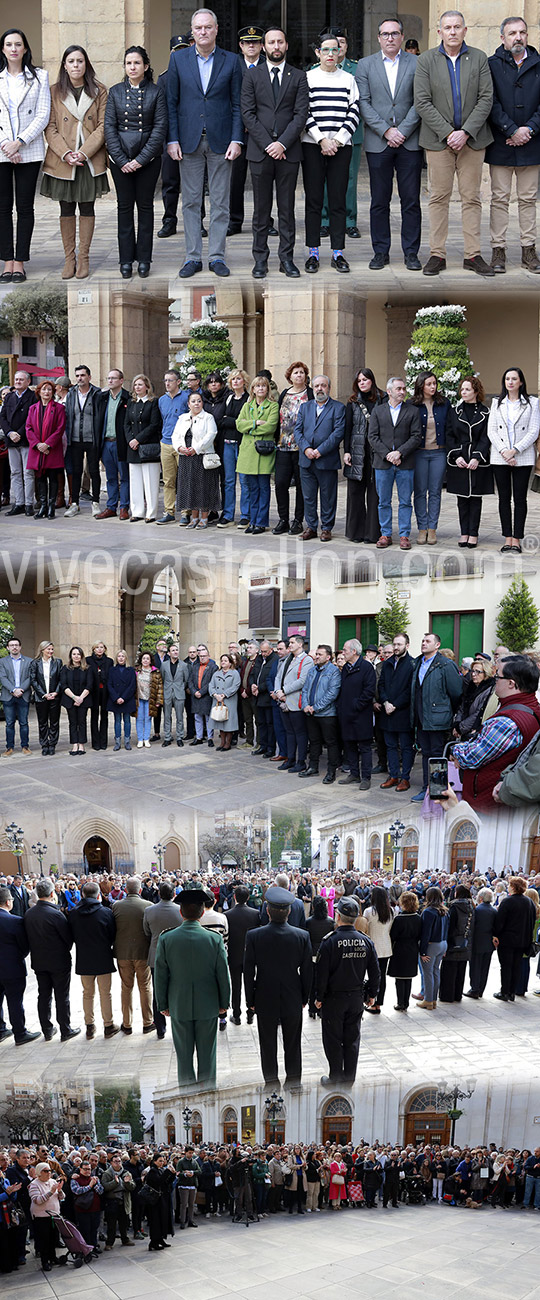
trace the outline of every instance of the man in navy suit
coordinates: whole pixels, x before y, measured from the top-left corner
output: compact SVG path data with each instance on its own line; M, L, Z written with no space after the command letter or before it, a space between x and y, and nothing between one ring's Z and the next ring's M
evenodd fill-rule
M170 140L167 147L169 156L181 164L182 200L186 249L185 262L179 273L182 278L189 278L202 269L202 241L200 217L205 175L207 169L210 203L209 246L209 269L216 275L223 277L231 275L224 258L229 213L230 166L240 154L244 137L240 108L241 72L237 56L216 46L218 26L215 14L208 9L199 9L193 15L191 28L196 44L187 51L172 51L167 78L167 92Z
M39 1037L39 1033L31 1033L26 1029L23 1003L23 999L26 983L26 972L25 957L30 951L23 918L9 915L14 905L8 885L0 886L0 1042L14 1034L16 1045L28 1043ZM6 998L10 1023L13 1030L7 1029L2 1012L4 997Z
M318 523L317 500L320 491L321 541L326 542L331 540L337 508L338 472L341 466L339 445L344 436L345 424L345 406L330 397L330 379L323 374L313 379L314 399L301 405L295 427L295 440L300 452L299 462L301 482L304 499L304 512L307 526L302 535L302 540L307 541L317 538Z

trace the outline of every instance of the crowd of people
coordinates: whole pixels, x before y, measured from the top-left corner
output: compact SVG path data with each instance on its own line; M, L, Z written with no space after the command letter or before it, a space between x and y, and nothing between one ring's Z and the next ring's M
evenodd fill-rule
M406 632L379 647L350 639L337 654L324 642L310 652L300 633L277 642L249 640L244 651L233 642L216 662L205 643L190 646L183 660L177 641L158 639L155 652L140 650L133 668L124 649L109 657L104 641L95 642L87 658L81 647L71 646L66 665L55 654L53 643L41 641L34 659L23 654L20 639L12 635L0 664L0 691L6 726L4 757L14 757L18 723L22 753L29 756L29 708L34 699L42 755L53 756L59 743L61 709L67 710L71 756L85 755L89 714L92 750L101 751L108 748L110 715L114 723L114 751L131 750L131 726L135 717L138 748L205 745L219 754L232 753L241 740L253 757L277 764L274 770L303 779L316 778L326 749L325 785L339 783L367 793L374 775L385 775L380 788L400 795L410 790L412 768L418 753L422 766L421 788L411 799L420 805L431 797L461 798L487 812L500 805L523 806L539 802L540 669L538 651L513 654L504 646L466 658L458 667L453 652L441 646L439 635L430 631L421 639L421 654L412 657ZM434 786L430 779L433 763L451 752L447 779Z
M417 1146L362 1141L358 1144L312 1143L249 1145L215 1142L167 1146L149 1143L112 1146L87 1139L79 1144L12 1146L0 1150L0 1273L13 1273L37 1258L44 1274L73 1258L77 1267L113 1250L119 1237L122 1248L144 1243L149 1251L169 1248L177 1230L209 1225L212 1219L226 1217L233 1223L254 1223L280 1213L291 1216L328 1211L395 1209L402 1205L443 1205L477 1209L494 1208L540 1211L540 1147L533 1151L487 1145L467 1146L422 1143ZM70 1238L68 1250L63 1250L65 1219L77 1227L85 1252Z
M297 179L301 165L305 207L306 274L318 273L322 238L329 236L332 269L347 274L346 238L358 239L358 173L363 139L368 169L372 254L369 270L382 270L390 259L390 218L395 174L401 206L401 246L406 269L434 277L445 270L451 193L456 177L461 201L465 268L485 278L505 272L511 183L515 177L523 267L536 274L540 269L536 248L536 204L540 158L537 127L540 98L537 82L538 52L529 42L524 19L507 17L500 26L501 43L491 56L467 44L464 14L446 10L439 19L439 44L421 53L416 42L406 42L401 18L383 16L378 25L378 51L358 60L349 59L347 31L343 26L326 27L313 41L314 63L305 72L287 62L288 36L280 28L251 25L239 30L239 54L218 46L218 23L214 11L199 8L192 16L189 33L172 37L169 67L155 82L147 50L134 44L125 51L121 80L108 90L98 79L87 49L73 43L64 50L53 86L45 70L35 66L25 32L10 27L0 36L0 153L2 282L24 282L34 223L34 197L41 168L41 194L59 204L61 234L65 255L63 278L88 276L96 200L109 191L108 168L117 194L120 275L148 277L153 253L154 194L161 173L164 210L161 238L175 236L181 182L184 240L183 279L202 271L205 182L209 193L208 266L216 276L227 277L226 238L242 231L248 162L253 186L253 277L268 275L269 234L278 235L279 270L292 279L301 275L294 259ZM490 170L490 262L481 254L481 187L484 159ZM429 171L429 256L423 267L419 258L422 230L420 192L424 157ZM277 203L277 229L272 222L274 189ZM76 253L76 206L79 210L79 241ZM468 74L460 84L463 60Z
M0 415L1 504L10 506L7 513L52 520L60 508L68 519L79 514L83 488L91 498L92 517L196 529L237 527L250 536L269 530L273 481L277 519L272 528L273 535L291 534L305 542L333 540L341 473L347 482L345 536L350 542L386 549L393 543L392 497L397 488L399 549L410 550L414 507L417 545L436 546L443 491L456 500L459 529L458 548L473 550L478 546L484 497L497 495L504 554L520 555L526 528L529 491L540 491L540 408L538 398L528 393L525 375L518 366L504 371L499 394L488 405L479 375L462 377L457 402L453 407L430 370L418 374L409 397L405 380L393 375L381 391L370 367L357 370L346 403L333 398L328 375L310 376L306 362L294 361L284 370L285 387L279 392L270 370L260 370L253 380L240 368L203 375L192 366L183 381L178 368L164 372L164 394L158 398L147 374L136 374L128 390L121 368L110 366L104 390L94 384L87 364L75 365L73 385L68 376L42 379L32 388L32 375L21 367L14 375L13 386L3 388ZM100 503L103 470L107 496L106 505Z

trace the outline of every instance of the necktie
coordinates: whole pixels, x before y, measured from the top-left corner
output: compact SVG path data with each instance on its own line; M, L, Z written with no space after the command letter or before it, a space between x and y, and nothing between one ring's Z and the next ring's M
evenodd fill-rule
M279 82L279 68L272 68L272 88L273 92L274 102L276 105L278 100L280 87Z

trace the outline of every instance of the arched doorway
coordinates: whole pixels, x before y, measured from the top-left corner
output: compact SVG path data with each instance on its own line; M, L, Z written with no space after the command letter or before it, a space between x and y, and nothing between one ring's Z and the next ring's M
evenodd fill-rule
M164 860L164 870L168 873L175 873L180 870L181 865L180 856L180 851L176 843L172 842L168 842L165 847Z
M230 1107L225 1110L223 1117L223 1141L225 1145L237 1142L238 1134L238 1119L236 1110Z
M404 873L416 873L418 866L418 856L419 840L418 831L414 828L408 828L405 832L402 842L402 869Z
M91 872L109 872L112 868L112 860L110 847L107 841L102 837L98 835L89 838L85 843L83 849L83 858L86 869Z
M380 837L377 833L370 837L369 848L369 861L368 866L371 871L379 871L381 863L381 848Z
M477 848L477 829L472 821L462 821L453 834L452 841L450 867L451 872L461 872L467 870L472 873L475 867Z
M348 872L354 870L354 840L351 838L347 838L345 849L346 859L346 868Z
M343 1145L349 1143L352 1137L352 1110L351 1103L345 1097L334 1097L327 1102L323 1111L322 1130L322 1136L323 1142L337 1143Z
M203 1134L202 1119L201 1115L198 1111L194 1111L192 1116L191 1131L191 1142L195 1145L201 1145L203 1138Z
M535 875L540 873L540 818L537 818L531 825L526 843L527 847L527 860L526 875Z
M451 1122L447 1114L437 1113L437 1090L433 1088L426 1088L413 1095L408 1104L405 1116L405 1124L404 1143L418 1146L427 1143L433 1145L437 1144L442 1146L447 1145L450 1139Z
M165 1119L165 1123L166 1137L168 1145L171 1146L176 1143L176 1128L174 1116L172 1114L168 1114Z

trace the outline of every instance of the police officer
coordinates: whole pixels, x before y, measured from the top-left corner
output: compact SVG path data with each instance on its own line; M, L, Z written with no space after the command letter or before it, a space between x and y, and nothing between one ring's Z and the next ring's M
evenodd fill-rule
M201 926L200 921L209 895L206 890L192 887L183 889L177 897L183 921L180 927L163 933L159 936L154 967L155 998L159 1011L171 1018L172 1035L177 1057L179 1086L184 1087L197 1083L206 1087L216 1087L216 1048L218 1016L224 1017L230 1001L230 980L224 943L220 935ZM195 1050L198 1064L197 1081L192 1063Z
M337 929L321 940L315 968L315 1005L322 1013L322 1040L329 1067L329 1075L321 1078L322 1085L351 1085L355 1080L360 1041L361 1021L364 1002L364 982L367 974L368 1005L374 1004L380 982L380 970L375 948L370 938L354 929L354 923L359 914L359 904L353 896L344 896L336 906Z
M244 193L248 169L246 146L243 146L240 155L232 162L231 170L229 224L226 236L241 234L244 217ZM240 28L238 32L240 51L238 58L243 81L247 69L266 63L263 50L264 30L263 26L255 24ZM277 235L278 233L271 219L268 235Z
M287 924L292 900L287 890L276 885L267 889L266 900L270 923L260 928L247 931L244 961L244 979L247 1010L256 1012L262 1070L266 1088L279 1087L277 1052L278 1026L282 1029L286 1075L285 1086L294 1089L300 1087L301 1071L301 1050L302 1010L309 998L312 974L312 952L310 938L306 931Z

